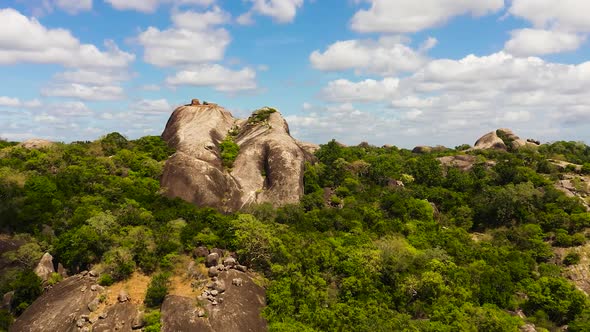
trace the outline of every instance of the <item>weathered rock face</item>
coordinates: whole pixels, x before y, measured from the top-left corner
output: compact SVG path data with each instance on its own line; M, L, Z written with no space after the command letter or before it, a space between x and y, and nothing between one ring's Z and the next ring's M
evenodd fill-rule
M249 204L268 202L277 205L297 202L303 194L303 174L305 161L311 159L315 148L313 145L300 143L290 136L287 124L279 113L271 109L263 109L267 114L262 119L255 114L248 120L236 120L228 111L214 104L200 105L194 104L177 108L170 118L162 137L177 152L166 162L161 183L169 197L178 197L201 206L211 206L227 212L236 211ZM231 171L224 167L221 158L220 144L231 130L235 137L235 141L241 148Z
M236 331L267 331L267 324L260 314L265 303L265 294L264 289L256 284L248 274L231 269L227 271L221 271L217 281L211 283L211 294L215 294L215 302L203 301L199 304L192 298L180 296L167 296L161 308L162 320L162 331L166 332L179 331L209 331L213 332Z
M88 305L91 302L98 296L98 292L94 292L90 290L91 285L96 284L96 279L88 276L81 276L77 275L69 278L57 284L35 301L25 311L15 322L10 328L10 331L18 332L23 331L35 332L58 331L78 331L77 321L80 321L81 316L89 314Z

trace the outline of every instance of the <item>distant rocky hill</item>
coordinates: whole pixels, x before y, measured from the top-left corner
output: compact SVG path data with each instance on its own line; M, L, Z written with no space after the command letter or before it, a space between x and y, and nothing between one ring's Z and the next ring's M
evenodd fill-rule
M313 158L313 153L317 146L299 142L290 136L288 124L277 110L267 107L254 112L248 119L242 120L234 118L230 112L215 104L201 103L197 100L193 100L192 104L180 107L173 112L162 135L163 139L177 151L166 163L161 182L166 194L171 197L178 197L201 206L210 206L226 212L236 211L249 204L269 202L276 206L291 203L297 203L303 194L303 177L305 162Z

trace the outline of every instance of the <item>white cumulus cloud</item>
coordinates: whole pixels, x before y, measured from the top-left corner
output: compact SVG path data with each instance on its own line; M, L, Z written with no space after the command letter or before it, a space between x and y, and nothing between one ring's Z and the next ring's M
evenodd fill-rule
M250 90L254 90L257 88L256 79L256 72L250 68L245 68L235 71L217 64L206 64L178 71L174 76L167 77L166 82L170 85L212 86L216 91L228 92L232 92Z
M209 11L201 13L193 12L177 12L172 15L173 27L165 30L161 30L155 27L150 27L138 36L138 41L144 48L144 60L148 63L163 67L194 64L216 61L223 59L225 51L231 40L229 33L225 29L216 27L229 21L229 15L216 7Z
M475 16L481 16L499 11L504 7L504 0L423 0L419 1L411 0L358 0L357 2L369 2L371 6L367 9L362 9L355 13L352 19L351 24L352 29L359 32L373 32L402 33L415 32L442 25L453 17L468 14Z
M183 5L185 4L190 5L208 6L214 4L216 0L103 0L108 3L114 8L118 10L132 10L141 12L146 13L152 13L156 11L158 7L164 4Z
M5 65L21 63L35 63L58 64L68 67L117 68L125 68L135 59L135 55L121 51L113 41L106 41L104 52L91 44L83 44L66 29L49 29L43 26L37 19L26 17L16 10L8 8L9 9L0 9L0 21L4 27L0 31L0 65Z
M293 21L297 13L298 9L302 7L304 2L303 0L246 0L253 3L252 7L250 11L238 17L238 23L246 25L253 23L253 15L257 14L270 17L277 22L282 23L288 23Z
M433 47L436 43L436 39L429 38L422 47L423 51L417 51L404 44L398 37L383 37L378 40L351 40L339 41L329 46L323 53L317 50L310 55L310 60L314 68L325 71L339 71L353 69L357 71L382 75L392 75L401 72L408 72L416 70L422 66L428 59L423 52Z
M518 56L541 55L559 53L577 50L586 38L580 34L545 30L537 29L519 29L511 32L511 39L505 45L505 50L510 53Z

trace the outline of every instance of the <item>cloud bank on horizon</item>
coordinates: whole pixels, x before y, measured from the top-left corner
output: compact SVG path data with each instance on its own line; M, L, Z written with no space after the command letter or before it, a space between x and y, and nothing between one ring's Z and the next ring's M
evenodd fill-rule
M308 0L7 0L0 7L0 137L15 140L37 137L60 141L91 140L116 130L132 138L160 134L172 109L195 98L217 102L241 117L266 104L279 108L289 123L294 137L322 144L333 138L349 145L363 141L407 147L430 144L455 145L472 142L479 136L497 127L510 127L521 136L549 141L558 139L590 141L590 51L588 47L590 2L583 0L420 0L359 0L335 2Z

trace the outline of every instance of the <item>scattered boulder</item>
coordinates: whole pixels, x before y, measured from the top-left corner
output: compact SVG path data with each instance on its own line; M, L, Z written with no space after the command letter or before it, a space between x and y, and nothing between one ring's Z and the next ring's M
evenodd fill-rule
M225 250L218 248L214 248L209 252L213 253L217 253L218 254L220 258L224 256L225 254Z
M239 278L234 278L236 279L232 279L232 285L234 285L238 287L241 287L243 284L243 279Z
M539 140L531 139L530 138L526 140L527 142L528 143L539 146L540 144L541 146L541 142Z
M394 179L389 179L388 182L387 186L390 188L401 188L405 187L403 181Z
M235 268L237 270L245 273L248 270L246 266L242 265L236 265Z
M220 255L217 253L212 253L207 256L206 265L208 267L217 266L219 262Z
M454 167L459 169L463 171L467 171L471 170L476 162L477 158L471 155L455 155L453 156L448 156L437 158L443 166L450 167Z
M416 146L412 151L412 153L421 154L425 154L430 153L432 152L432 148L428 146Z
M61 263L58 263L57 273L59 273L63 278L67 278L68 276L67 270L64 267Z
M227 267L233 268L237 263L236 259L232 257L228 257L223 260L223 265Z
M14 291L10 291L12 292L5 293L3 296L2 301L0 308L0 309L11 310L11 304L14 297Z
M218 293L222 293L225 292L226 288L225 283L223 280L215 280L209 288L218 292Z
M217 267L215 266L213 266L209 268L208 272L208 276L211 277L215 277L219 275L219 271Z
M96 298L90 302L87 306L89 311L91 312L95 312L98 308L99 304L99 302L98 298Z
M207 247L203 246L202 246L195 248L193 251L193 256L196 258L202 257L206 257L209 255L209 251Z
M446 150L448 149L444 146L438 145L434 147L426 146L416 146L412 151L413 153L420 154L426 154L436 152L441 152Z
M55 272L53 264L53 257L49 253L45 253L42 257L36 268L34 270L35 274L44 281L48 281L51 276Z
M117 300L121 303L127 302L130 301L130 298L126 290L122 289L121 290L118 295Z

